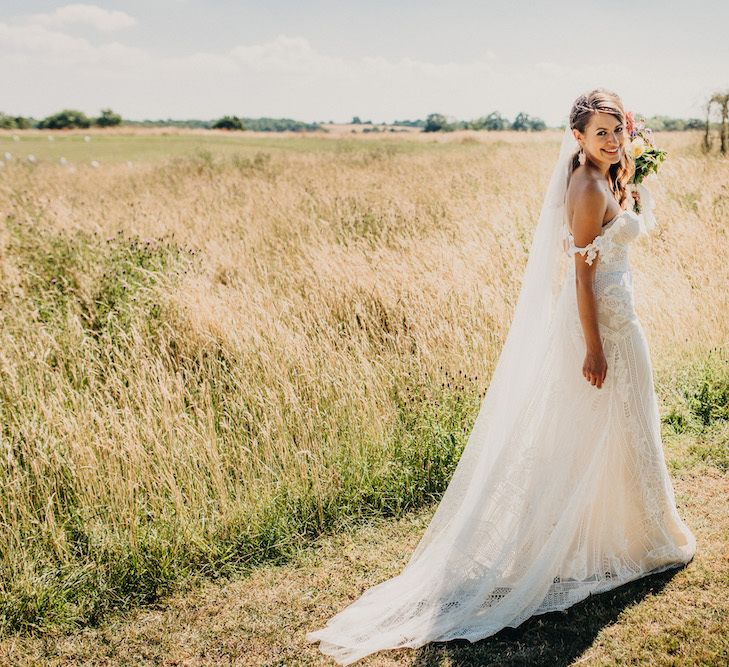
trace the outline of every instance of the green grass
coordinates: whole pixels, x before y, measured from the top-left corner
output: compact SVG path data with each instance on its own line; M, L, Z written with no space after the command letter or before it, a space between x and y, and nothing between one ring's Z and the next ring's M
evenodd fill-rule
M662 387L666 407L662 417L664 441L671 444L677 455L668 457L667 462L672 472L676 473L700 463L704 463L724 473L729 472L729 358L726 348L714 348L688 366L677 370L671 387Z
M20 141L14 141L11 134L0 134L0 156L8 150L16 161L26 161L28 155L33 154L40 163L46 161L56 163L64 156L70 163L90 163L93 159L103 163L149 163L162 162L172 157L193 157L207 151L223 159L239 155L249 157L261 152L275 154L324 152L338 154L351 154L368 156L373 160L397 153L414 153L426 151L449 152L467 150L484 150L481 143L422 142L372 138L368 140L340 138L333 140L328 138L300 136L264 137L233 133L226 135L158 134L140 135L91 134L90 142L84 142L84 134L71 134L53 133L54 141L48 141L47 135L17 133ZM494 149L505 146L502 142L494 142Z

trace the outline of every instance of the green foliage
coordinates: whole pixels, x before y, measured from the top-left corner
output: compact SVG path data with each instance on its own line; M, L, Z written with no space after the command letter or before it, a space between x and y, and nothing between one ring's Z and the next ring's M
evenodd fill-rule
M673 409L663 418L663 422L671 427L678 434L684 433L687 429L688 421L684 414L674 409Z
M445 116L438 113L432 113L427 116L423 131L426 132L447 131L452 129Z
M680 393L680 405L676 406L663 418L663 422L671 426L676 433L691 431L698 433L719 422L729 420L729 361L723 348L714 348L707 356L691 373Z
M27 129L32 127L32 119L19 116L14 117L1 112L0 113L0 129Z
M701 363L691 370L680 393L680 402L676 405L662 418L662 422L669 427L674 434L682 436L688 440L687 452L688 456L680 465L687 466L699 461L716 467L725 472L729 470L729 440L727 436L729 423L729 361L723 348L714 348Z
M122 117L111 109L107 108L108 109L102 109L101 114L95 121L95 125L102 127L107 127L120 125L122 121Z
M504 130L531 131L540 131L548 129L545 122L540 119L520 112L512 124L499 113L495 111L484 117L480 117L471 121L457 120L449 122L443 114L429 114L423 126L423 131L429 132L458 130L465 129L496 131Z
M657 173L660 166L665 160L667 156L667 151L659 148L654 148L648 145L641 156L635 160L635 170L632 182L639 184L651 173Z
M509 121L498 112L494 111L486 116L478 118L469 122L470 129L478 130L499 131L509 129L510 125Z
M254 131L271 131L275 132L290 131L298 132L311 131L329 131L318 123L307 123L287 118L270 118L264 117L262 118L243 118L241 119L247 129Z
M511 130L522 131L540 131L546 129L546 125L543 120L535 117L530 117L527 113L519 112L511 126Z
M695 118L684 119L671 117L663 115L655 115L650 118L646 119L645 123L647 127L654 131L664 131L668 132L675 131L681 131L695 129L705 129L706 125L706 121Z
M70 109L65 109L61 111L45 118L38 123L38 129L53 129L76 128L88 128L91 124L91 120L81 111Z
M207 120L191 119L176 119L169 118L153 120L149 119L140 121L132 120L126 120L124 124L128 126L147 127L171 127L186 128L203 129L211 127L211 121Z
M224 116L213 123L212 128L214 129L237 130L244 130L246 129L241 119L236 116Z
M424 128L426 123L427 122L421 119L415 120L395 120L392 124L396 126L413 127L419 127Z
M692 414L699 420L702 427L707 427L719 420L729 420L729 378L722 376L712 367L708 367L698 386L684 392L688 407Z

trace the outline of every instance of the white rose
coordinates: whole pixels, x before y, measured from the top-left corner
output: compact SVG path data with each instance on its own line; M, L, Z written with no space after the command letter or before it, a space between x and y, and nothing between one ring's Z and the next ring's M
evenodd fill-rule
M643 154L646 144L644 140L640 136L636 136L635 138L631 140L631 147L634 157L636 158Z

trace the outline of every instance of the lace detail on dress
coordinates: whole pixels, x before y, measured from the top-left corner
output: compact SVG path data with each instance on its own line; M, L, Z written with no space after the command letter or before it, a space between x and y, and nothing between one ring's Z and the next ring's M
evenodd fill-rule
M587 264L591 265L599 251L600 265L611 264L626 266L627 262L627 243L642 234L649 233L640 215L628 210L624 210L603 226L600 234L590 243L582 247L576 246L572 235L566 222L563 223L563 235L565 252L571 257L578 253L584 256Z
M580 374L586 346L577 308L574 274L563 281L546 335L548 342L533 383L528 389L518 422L503 433L504 443L489 460L480 460L474 448L466 449L450 483L460 484L465 470L475 466L474 483L464 487L462 502L452 511L441 503L437 509L451 519L438 525L433 519L412 558L400 575L371 587L319 629L306 633L307 641L320 641L320 650L345 666L384 648L419 647L429 642L462 638L474 642L507 627L516 627L533 615L565 609L588 596L604 592L652 572L658 572L690 562L696 548L695 538L678 514L662 448L659 416L647 343L634 309L632 276L628 261L628 243L647 230L639 215L625 210L603 228L603 233L585 248L576 248L567 229L568 254L583 251L590 262L599 256L594 283L600 333L608 366L606 380L599 391ZM471 436L486 443L488 420L477 424Z

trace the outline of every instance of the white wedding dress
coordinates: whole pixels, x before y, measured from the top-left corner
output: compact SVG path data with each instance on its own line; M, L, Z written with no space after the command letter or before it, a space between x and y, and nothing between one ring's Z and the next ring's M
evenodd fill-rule
M495 396L489 409L482 409L448 488L415 552L400 575L372 587L327 622L326 627L307 633L307 639L344 666L381 649L421 646L429 642L464 638L474 642L507 627L516 627L533 615L564 609L592 594L601 593L643 576L689 563L696 551L695 537L679 516L661 444L659 414L646 338L635 312L629 259L630 243L651 230L643 215L624 210L603 227L600 235L585 248L577 249L567 227L563 201L549 213L558 237L535 235L535 244L558 241L563 261L551 309L544 314L546 325L528 383L512 391L510 403ZM608 368L602 389L592 386L581 373L586 348L577 307L573 254L581 252L589 263L598 260L594 282L600 331ZM521 377L510 363L529 353L512 354L503 376L497 378L508 398L507 385ZM540 288L535 277L531 284L523 298L532 298ZM512 420L496 418L507 413L519 396Z

